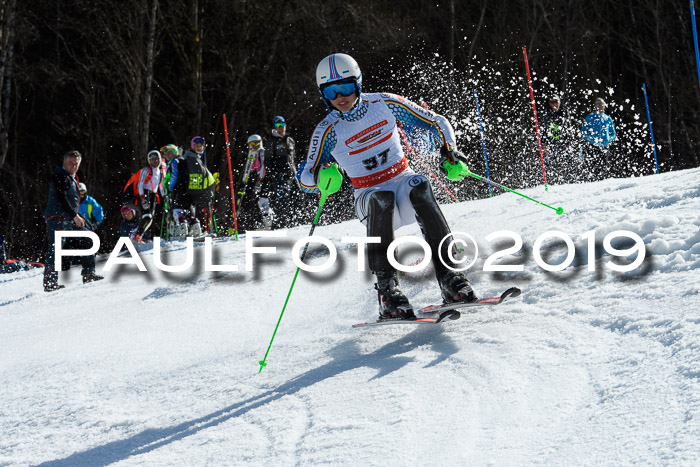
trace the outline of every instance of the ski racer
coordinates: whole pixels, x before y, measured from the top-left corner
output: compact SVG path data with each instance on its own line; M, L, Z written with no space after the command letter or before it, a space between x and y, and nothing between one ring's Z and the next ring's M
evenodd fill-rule
M305 166L300 178L301 186L307 190L317 188L320 171L331 170L328 163L334 160L344 169L353 184L355 209L359 220L366 225L368 236L381 238L381 242L367 244L369 268L376 277L376 288L380 309L380 319L415 319L413 308L408 299L400 289L396 271L387 259L387 248L394 238L394 230L417 221L432 252L435 272L445 302L469 302L478 300L466 277L460 272L450 269L453 265L447 252L449 239L440 244L444 237L450 236L450 229L437 203L429 181L409 168L397 129L397 120L402 121L407 134L417 130L430 133L441 141L441 169L446 160L451 166L466 162L464 155L456 149L454 130L447 119L400 96L387 93L362 93L362 72L355 60L347 54L336 53L324 58L317 66L316 75L317 85L329 113L317 126L312 136Z
M156 207L160 200L159 195L164 196L164 190L162 184L165 174L166 167L158 150L151 150L147 155L148 165L135 174L126 185L125 189L131 184L135 185L134 190L137 197L137 207L143 213L137 229L132 235L132 239L138 243L143 243L143 237L145 233L151 226Z
M239 198L239 202L241 202L246 191L249 183L252 179L254 186L253 190L258 197L257 204L261 214L264 230L271 230L275 214L273 210L270 206L270 194L274 187L273 176L268 173L266 161L266 155L261 136L257 134L253 134L247 139L248 151L248 155L243 173L242 187Z

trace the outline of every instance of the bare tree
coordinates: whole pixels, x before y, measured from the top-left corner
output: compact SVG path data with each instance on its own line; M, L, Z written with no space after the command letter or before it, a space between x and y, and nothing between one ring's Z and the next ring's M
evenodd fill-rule
M13 87L12 78L14 59L15 28L14 28L16 4L16 0L3 0L0 4L0 19L2 23L2 27L0 41L0 91L1 95L0 104L0 169L4 165L8 150L9 142L8 136L10 107L13 96Z
M158 0L154 0L149 14L148 23L149 28L148 39L146 47L146 57L144 73L144 85L143 102L141 116L141 122L142 128L140 136L140 143L139 148L141 154L145 154L148 150L150 121L152 100L152 86L154 73L156 30L158 6Z

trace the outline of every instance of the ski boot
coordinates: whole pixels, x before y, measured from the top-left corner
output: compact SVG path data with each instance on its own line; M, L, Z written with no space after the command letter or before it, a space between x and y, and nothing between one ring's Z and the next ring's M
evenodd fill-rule
M178 223L176 227L177 228L176 232L179 239L184 239L188 234L188 226L186 221L185 221Z
M197 238L201 236L202 234L201 226L199 220L195 220L190 226L189 233L190 236Z
M170 235L170 240L181 240L185 237L182 234L182 224L176 221L171 221L169 224L168 231Z
M457 303L455 302L469 303L477 301L478 299L465 275L459 272L448 270L438 279L443 297L444 303Z
M47 292L51 292L59 290L65 288L65 285L54 283L44 284L44 291Z
M167 231L169 235L169 239L172 240L179 240L180 234L180 224L174 221L169 221L168 224Z
M380 320L389 319L396 319L415 320L416 317L413 311L413 307L398 286L398 281L394 272L377 272L377 282L374 287L378 292L378 299L380 307Z
M87 283L97 281L104 279L104 277L96 274L94 273L90 273L83 275L82 280L84 284Z
M270 214L262 216L263 228L263 230L272 230L272 227L274 218L271 212Z

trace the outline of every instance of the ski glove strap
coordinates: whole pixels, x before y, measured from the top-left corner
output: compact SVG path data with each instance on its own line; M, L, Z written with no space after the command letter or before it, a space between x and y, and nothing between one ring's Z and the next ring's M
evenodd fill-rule
M447 144L441 148L441 154L442 158L440 162L440 169L449 180L460 181L467 177L470 172L466 163L467 160L463 153L456 149L456 147L450 144Z

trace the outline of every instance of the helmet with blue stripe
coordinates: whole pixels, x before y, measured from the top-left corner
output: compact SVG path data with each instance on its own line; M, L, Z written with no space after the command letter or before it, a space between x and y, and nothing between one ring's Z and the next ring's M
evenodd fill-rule
M330 101L334 99L339 95L347 96L355 92L359 101L362 89L362 74L359 66L355 60L349 55L340 53L336 53L328 56L321 60L317 67L316 74L316 80L318 89L321 94L322 98L330 110L332 108Z

